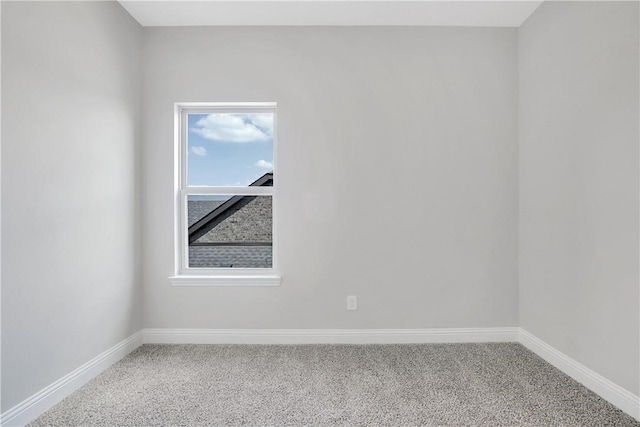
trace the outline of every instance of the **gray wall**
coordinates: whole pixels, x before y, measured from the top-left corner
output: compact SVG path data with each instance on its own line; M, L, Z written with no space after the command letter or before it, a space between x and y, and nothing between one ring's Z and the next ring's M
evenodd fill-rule
M140 79L141 27L115 2L67 2L63 3L3 2L2 27L2 406L3 412L142 328L142 296L139 273L139 162Z
M517 326L517 30L477 28L265 27L261 28L145 28L144 106L143 277L145 288L145 326L155 328L404 328ZM278 255L283 282L278 288L172 288L167 279L173 272L173 104L177 101L278 101L277 216ZM359 295L359 311L346 312L346 295Z
M639 106L638 2L545 2L519 30L520 108L520 245L520 325L539 338L633 393L639 394L639 339L638 246Z

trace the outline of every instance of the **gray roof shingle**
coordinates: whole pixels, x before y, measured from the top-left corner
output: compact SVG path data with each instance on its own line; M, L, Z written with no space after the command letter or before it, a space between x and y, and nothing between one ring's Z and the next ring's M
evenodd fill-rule
M247 196L214 220L210 221L199 233L201 235L194 241L198 243L230 243L249 242L254 243L261 242L272 242L272 196Z
M189 268L272 268L272 246L189 246Z
M188 200L188 226L190 226L202 218L221 204L223 203L222 201L202 200Z

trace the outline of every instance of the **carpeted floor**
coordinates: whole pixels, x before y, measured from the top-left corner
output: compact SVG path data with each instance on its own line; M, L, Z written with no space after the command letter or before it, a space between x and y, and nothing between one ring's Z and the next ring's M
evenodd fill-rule
M558 426L640 426L637 422L568 377L520 345L492 343L482 344L262 346L256 345L144 345L33 422L29 426L202 426L206 425L297 426L307 425L330 426Z

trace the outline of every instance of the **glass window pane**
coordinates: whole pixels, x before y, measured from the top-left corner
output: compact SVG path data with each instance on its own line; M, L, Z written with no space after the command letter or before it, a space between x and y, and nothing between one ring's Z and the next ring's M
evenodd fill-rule
M191 195L187 198L188 204L189 268L272 268L272 196L201 196Z
M244 187L256 184L265 174L270 173L273 179L273 137L274 113L235 113L187 114L187 186L239 186Z

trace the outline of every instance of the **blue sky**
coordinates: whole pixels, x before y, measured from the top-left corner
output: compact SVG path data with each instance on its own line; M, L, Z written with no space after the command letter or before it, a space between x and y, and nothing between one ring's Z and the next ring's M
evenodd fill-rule
M188 185L231 186L246 186L267 172L273 171L273 113L232 114L227 113L219 114L188 114L188 153L187 157L188 171Z

